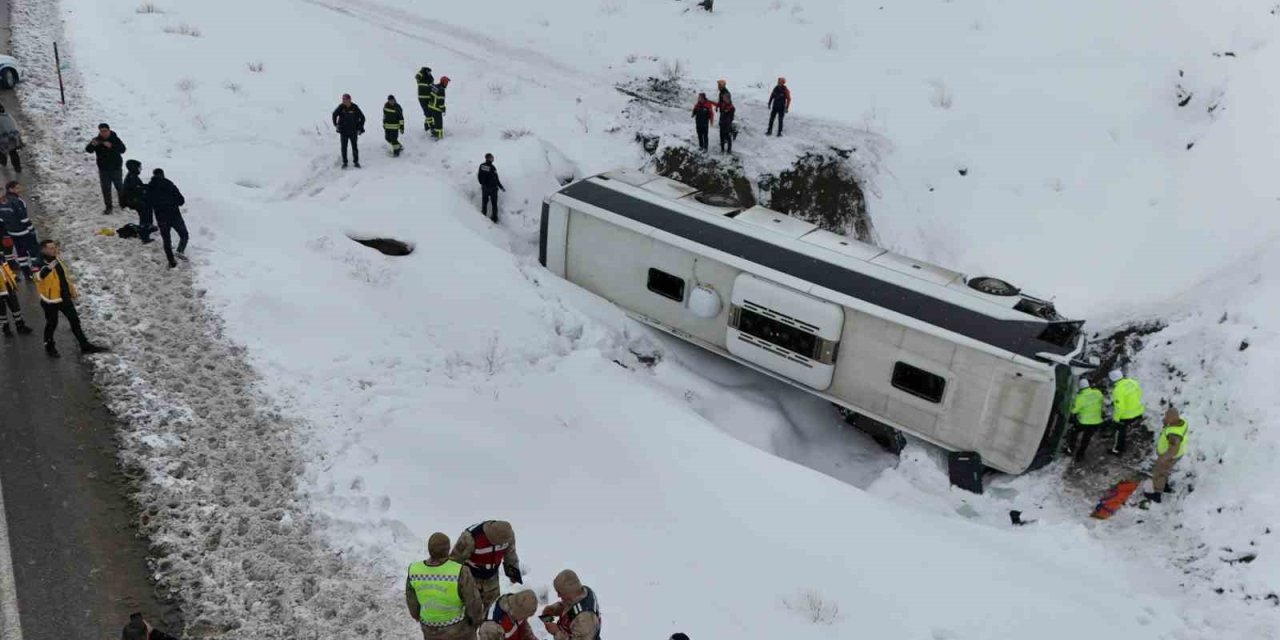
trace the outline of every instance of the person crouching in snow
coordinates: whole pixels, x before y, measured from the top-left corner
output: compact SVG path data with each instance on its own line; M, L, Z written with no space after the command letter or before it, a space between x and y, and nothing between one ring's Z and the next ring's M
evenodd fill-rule
M537 640L528 621L536 612L538 601L537 595L531 590L525 590L505 595L498 598L484 621L477 630L477 640Z
M566 569L560 572L553 580L553 587L559 600L544 607L542 618L545 630L556 640L599 640L601 632L601 620L599 604L594 590L583 585L574 571Z
M17 280L11 267L6 263L0 263L0 327L3 331L3 335L7 337L13 335L10 327L9 316L11 316L16 329L19 334L29 334L33 331L27 326L23 318L19 302L17 298Z
M398 104L394 95L388 95L387 101L384 105L383 120L386 141L391 145L393 156L398 157L404 148L399 142L399 137L404 131L404 117L402 107Z
M120 199L122 207L135 210L139 216L139 237L143 245L152 242L151 233L155 230L152 210L148 204L146 196L146 184L141 180L140 173L142 166L139 161L130 159L125 163L127 173L123 182L123 188Z
M176 257L186 261L185 251L189 236L180 208L185 203L185 199L175 184L166 178L163 170L158 168L153 171L153 175L146 189L147 204L152 210L159 227L169 267L173 268L177 266L175 255L171 242L171 231L176 231L179 237L179 242L176 252Z

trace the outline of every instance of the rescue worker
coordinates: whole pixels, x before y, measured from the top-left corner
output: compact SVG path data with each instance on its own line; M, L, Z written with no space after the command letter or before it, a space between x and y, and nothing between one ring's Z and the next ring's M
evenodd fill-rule
M599 640L602 626L599 604L594 591L582 584L574 571L566 569L560 572L553 581L553 586L560 601L545 606L543 613L545 630L557 640ZM555 621L545 620L549 616L555 616Z
M10 325L9 317L12 317L13 324L18 334L29 334L33 331L27 326L23 318L18 298L17 279L14 272L8 263L0 261L0 329L6 338L13 335Z
M434 84L434 79L430 68L424 66L419 70L415 76L417 87L417 96L424 115L424 128L427 132L431 132L431 122L429 118L429 108L431 101L431 89Z
M163 169L155 169L146 190L147 206L152 210L157 221L169 267L174 269L177 265L175 257L184 261L188 259L184 253L190 236L180 209L185 203L185 198L175 184L166 178ZM171 234L174 230L178 234L179 242L175 253L172 243Z
M340 105L332 112L332 122L340 136L342 168L346 168L348 164L348 145L350 145L354 166L360 169L358 145L358 136L364 133L365 116L358 106L352 100L350 94L343 94Z
M74 303L77 292L69 273L59 256L59 245L51 240L45 240L39 245L45 262L37 277L36 283L46 321L44 332L44 341L47 354L53 358L61 357L56 348L54 336L58 323L59 314L65 315L83 354L103 353L109 349L92 344L83 332Z
M779 77L776 84L771 93L768 102L770 110L769 122L766 135L772 134L774 121L776 116L778 126L777 136L781 138L783 127L784 116L788 113L791 102L790 92L786 85L786 77Z
M1091 383L1086 378L1080 377L1079 382L1079 389L1073 401L1071 412L1073 419L1072 429L1067 438L1066 452L1071 455L1074 451L1074 458L1077 463L1083 461L1089 444L1095 433L1100 427L1103 421L1103 412L1104 398L1101 391L1091 387Z
M1141 425L1142 420L1145 409L1142 402L1142 390L1138 383L1132 379L1125 377L1123 371L1118 368L1109 372L1109 379L1113 384L1111 392L1112 410L1112 420L1115 430L1115 440L1111 453L1115 455L1123 455L1127 447L1127 434L1130 429Z
M28 281L32 281L34 272L38 270L41 265L38 236L30 219L26 205L21 196L22 187L18 181L11 181L6 184L4 196L0 200L0 225L13 244L13 254L18 272L24 275Z
M125 163L127 172L124 181L120 199L122 208L131 208L139 213L139 238L144 245L153 241L150 235L155 229L152 209L148 203L146 195L146 186L140 176L142 166L139 161L131 159Z
M1149 501L1161 503L1163 493L1172 493L1172 487L1168 480L1172 469L1185 452L1187 435L1187 423L1175 408L1170 407L1164 415L1163 427L1158 437L1156 447L1157 459L1153 468L1151 480L1151 491L1144 492L1144 498Z
M537 612L538 598L532 590L524 590L516 593L507 594L498 598L477 631L477 640L537 640L527 620Z
M387 101L384 105L383 120L386 141L390 144L394 158L398 157L404 148L399 142L399 137L404 131L404 117L402 108L397 102L394 95L388 95Z
M519 567L519 559L516 552L514 531L509 521L489 520L469 527L460 534L451 555L453 561L465 564L476 583L486 610L497 600L500 593L498 571L499 565L512 583L522 584L522 577Z
M498 190L505 191L493 162L495 157L489 153L485 153L485 160L478 168L477 178L482 190L482 214L487 215L488 204L492 202L492 211L491 220L496 223L498 219Z
M420 625L424 640L474 640L478 623L483 619L484 611L474 579L462 565L449 559L450 541L446 534L435 531L427 541L429 559L409 564L405 590L408 612Z
M119 198L123 187L121 173L123 161L122 155L126 152L126 147L123 142L107 123L99 123L98 128L98 135L90 140L85 148L85 152L95 154L104 206L104 214L111 214L113 209L111 192L113 185Z
M709 147L709 126L714 123L714 110L716 105L708 99L704 92L700 92L692 112L692 117L694 118L699 147L703 152L708 151Z
M716 106L720 114L720 122L719 133L720 149L722 153L732 153L732 149L734 130L733 123L736 110L733 103L731 94L727 87L726 81L722 79L717 81L719 93Z
M443 137L443 117L446 111L446 90L451 78L447 76L442 76L438 84L432 85L426 109L427 129L435 140Z

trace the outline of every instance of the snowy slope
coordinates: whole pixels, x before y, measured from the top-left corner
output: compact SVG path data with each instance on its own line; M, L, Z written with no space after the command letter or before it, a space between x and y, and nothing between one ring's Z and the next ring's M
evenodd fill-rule
M1265 324L1278 296L1252 283L1275 269L1272 169L1270 6L1114 6L1099 0L1047 8L1006 2L853 4L832 0L723 2L714 15L683 11L683 2L432 3L310 0L272 3L156 0L157 14L123 3L63 0L73 80L76 122L57 123L47 78L22 88L34 115L72 141L102 118L112 123L147 168L162 166L188 196L195 286L250 362L293 435L260 454L300 459L302 500L264 526L315 515L317 543L365 563L325 593L377 605L392 620L361 622L404 638L416 632L398 608L400 574L433 529L455 533L478 518L504 517L516 523L531 584L546 585L559 568L573 566L601 593L610 638L660 638L680 629L697 639L734 633L748 637L1067 638L1274 637L1275 614L1242 601L1275 589L1276 565L1268 552L1249 564L1226 564L1205 549L1244 545L1280 511L1265 488L1276 443L1265 427L1277 347ZM861 129L891 142L870 173L870 211L887 245L955 267L1003 275L1058 299L1068 314L1172 318L1178 349L1144 351L1138 371L1154 400L1176 387L1159 381L1163 358L1195 377L1177 386L1192 418L1228 425L1196 441L1197 491L1174 509L1189 531L1176 535L1169 513L1140 524L1135 513L1108 529L1089 526L1048 474L1007 481L1017 503L950 493L928 451L913 451L896 470L860 436L840 432L822 403L659 337L536 266L536 206L562 177L642 164L613 84L653 73L672 58L682 60L696 84L727 77L739 102L763 99L774 76L786 75L797 99L792 113ZM211 625L242 618L239 633L291 638L287 622L309 615L306 593L286 615L260 603L188 598L182 609ZM446 141L432 144L421 133L411 74L424 63L451 77ZM348 91L370 116L361 171L340 171L328 113ZM474 169L484 152L494 152L508 190L498 228L478 216ZM389 159L378 134L380 104L394 92L410 115L405 157ZM97 216L87 173L78 179L62 230L84 230ZM349 241L347 235L396 237L416 245L414 255L391 259ZM102 238L83 254L90 277L133 246ZM127 318L148 296L118 286L93 302ZM1011 530L1004 511L1031 503L1044 509L1040 526ZM815 625L802 602L810 589L840 613ZM151 379L153 362L124 355L116 373ZM152 445L150 472L170 471L177 446ZM1237 462L1230 474L1202 472L1222 453ZM1212 608L1203 599L1222 584L1237 589ZM633 354L657 352L662 362L649 370ZM1178 81L1194 94L1187 107L1176 107ZM205 544L200 530L169 544ZM32 53L47 40L16 34ZM279 591L308 590L277 575ZM146 342L143 330L113 338Z

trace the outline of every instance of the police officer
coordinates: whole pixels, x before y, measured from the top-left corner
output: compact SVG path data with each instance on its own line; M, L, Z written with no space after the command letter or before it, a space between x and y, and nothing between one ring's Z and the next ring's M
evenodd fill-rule
M552 582L559 600L544 608L542 615L556 617L555 621L544 620L544 628L557 640L599 640L601 631L601 618L598 600L594 591L582 584L574 571L566 569L560 572Z
M486 618L477 631L478 640L537 640L527 620L536 613L538 602L536 594L530 590L524 590L519 592L500 596L490 610Z
M434 79L430 68L424 66L419 70L415 76L417 87L417 96L424 115L424 128L427 132L431 131L428 109L430 104L431 96L431 89L434 84Z
M490 203L492 204L491 220L496 223L498 216L498 190L505 191L493 162L495 157L489 153L484 156L485 160L478 168L477 178L482 190L482 214L486 214Z
M446 110L446 90L451 78L447 76L441 76L439 83L431 86L427 105L425 110L428 130L434 139L440 139L443 135L443 117Z
M388 95L387 101L384 105L383 120L386 141L391 145L393 156L398 157L404 148L399 142L399 137L404 131L404 117L402 108L397 102L394 95Z
M509 522L498 520L490 520L470 526L459 535L451 556L453 561L465 564L470 574L475 580L481 595L484 609L488 609L498 598L500 591L498 572L499 565L512 583L522 584L522 577L519 567L519 559L516 552L514 530Z
M449 559L450 541L446 534L436 531L428 539L428 560L415 562L409 565L405 590L407 607L410 615L420 624L424 640L474 640L477 625L482 621L484 613L479 593L470 572L460 564Z
M1112 420L1116 430L1114 443L1111 453L1115 455L1123 455L1127 447L1127 434L1130 429L1141 424L1145 409L1142 400L1142 391L1140 386L1135 380L1125 377L1123 371L1118 368L1109 372L1109 378L1113 384L1111 392L1112 408Z
M1151 491L1144 493L1144 498L1149 501L1158 503L1162 502L1162 494L1173 492L1168 480L1172 469L1185 452L1188 426L1177 410L1171 407L1166 411L1163 422L1163 427L1158 437L1156 447L1157 459L1153 468L1151 483Z
M1068 434L1066 450L1068 454L1074 453L1075 462L1082 462L1090 442L1095 433L1103 422L1103 412L1104 398L1101 391L1092 387L1089 381L1081 376L1079 380L1079 389L1073 401L1071 412L1073 419L1072 431Z

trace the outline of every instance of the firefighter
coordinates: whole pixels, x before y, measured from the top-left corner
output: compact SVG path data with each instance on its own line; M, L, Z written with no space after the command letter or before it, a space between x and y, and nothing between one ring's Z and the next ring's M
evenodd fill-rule
M719 131L720 149L722 153L732 153L734 130L733 122L736 110L733 103L731 94L727 87L726 81L722 79L717 82L719 94L716 105L721 117Z
M402 108L397 102L394 95L388 95L387 101L384 105L383 120L386 141L390 144L394 158L398 157L404 148L399 142L399 137L404 131L404 117Z
M17 279L10 265L4 262L0 262L0 328L6 337L13 335L10 327L9 316L11 316L18 334L29 334L33 332L24 321L18 299Z
M431 89L434 84L434 79L430 68L424 66L419 70L415 76L418 100L423 111L424 117L424 128L427 132L431 131L429 116L429 108L431 97Z
M427 128L434 140L443 138L443 117L446 111L446 90L451 78L447 76L442 76L438 84L432 85L426 110Z
M1073 419L1072 429L1067 437L1066 453L1070 454L1074 453L1075 462L1082 462L1086 451L1092 438L1103 422L1103 412L1104 398L1101 391L1091 387L1091 382L1082 376L1079 380L1079 389L1073 401L1071 412Z
M478 640L537 640L527 620L536 613L538 602L537 595L531 590L524 590L519 592L505 595L498 598L477 631Z
M92 344L82 330L74 301L77 296L76 288L65 266L59 256L59 245L51 240L45 240L39 245L45 262L37 276L36 283L46 321L44 332L45 349L49 356L56 358L61 356L56 348L54 337L60 314L65 315L83 354L91 354L105 352L106 348Z
M714 110L716 105L708 99L704 92L700 92L692 112L692 117L694 118L699 147L703 152L708 151L709 147L709 136L708 134L709 126L714 123Z
M1164 416L1163 427L1158 437L1156 447L1157 459L1153 467L1150 491L1144 492L1145 501L1161 503L1163 493L1172 493L1172 487L1168 480L1170 474L1177 461L1185 454L1187 434L1187 423L1175 408L1169 407Z
M476 585L470 573L460 564L449 559L450 541L446 534L437 531L428 538L428 559L409 564L405 590L408 612L420 625L424 640L474 640L477 626L485 614Z
M555 621L544 619L544 628L557 640L599 640L602 624L599 606L595 592L582 584L574 571L566 569L560 572L552 582L559 600L545 607L543 611L543 617L556 617Z
M781 138L783 127L784 116L788 113L791 102L790 92L786 85L786 77L779 77L776 84L771 93L768 102L770 110L769 123L766 135L773 134L773 124L776 117L778 125L777 136Z
M516 552L514 531L509 521L491 520L470 526L459 535L451 556L452 561L465 564L479 589L485 610L497 600L500 593L498 571L499 565L512 583L522 584L522 577L519 567L519 559Z
M1112 409L1112 420L1115 430L1115 439L1111 453L1115 455L1123 455L1127 447L1127 435L1129 430L1135 427L1141 426L1143 415L1145 410L1142 400L1142 391L1140 386L1135 380L1125 377L1123 371L1118 368L1109 372L1109 379L1113 384L1111 392Z

